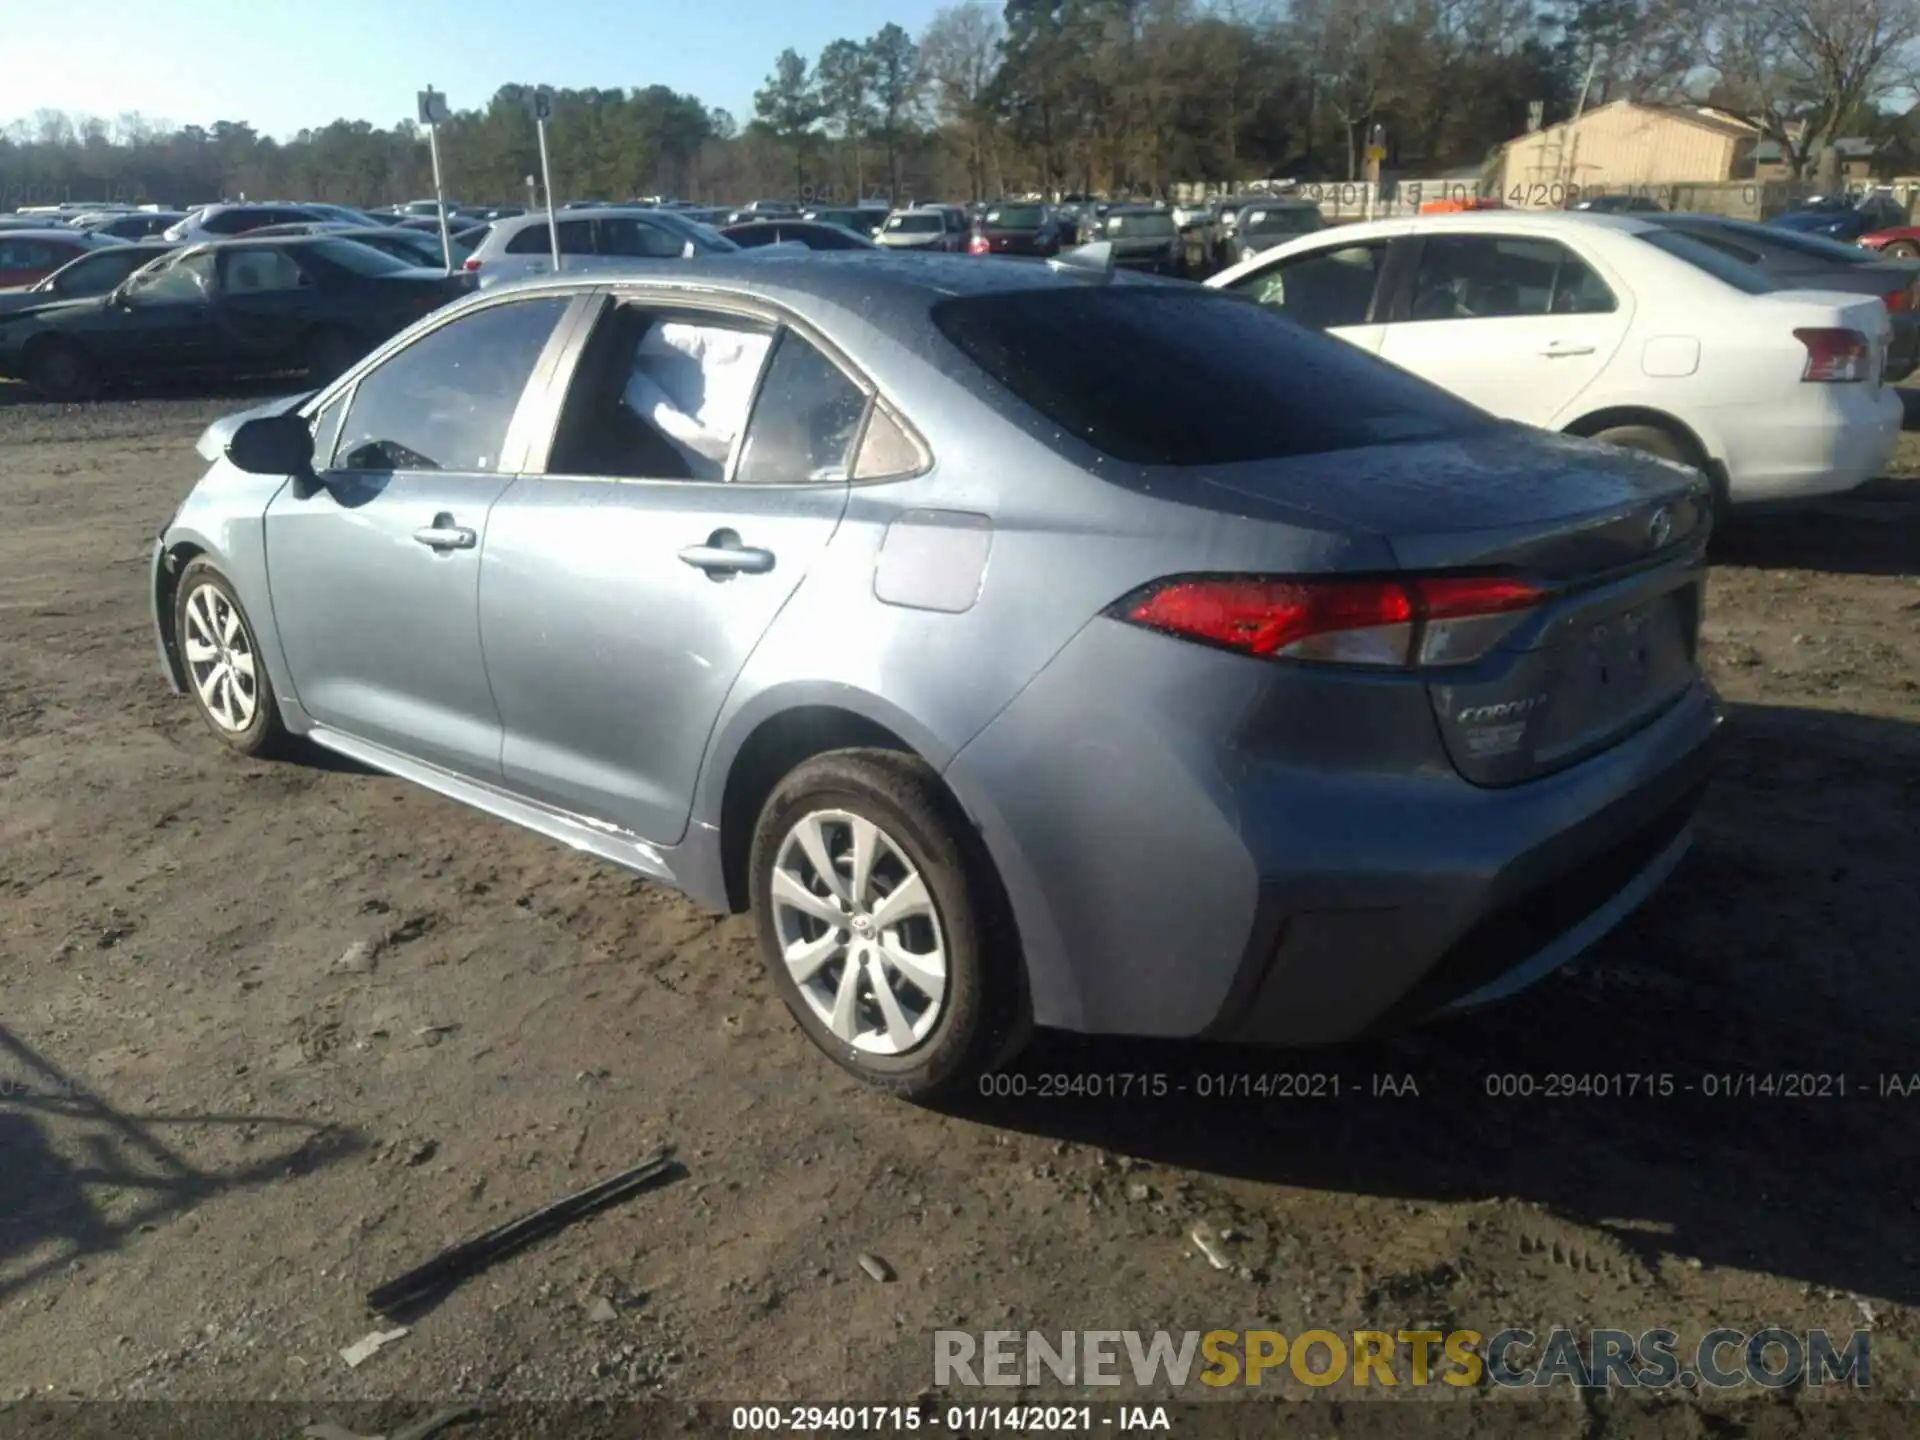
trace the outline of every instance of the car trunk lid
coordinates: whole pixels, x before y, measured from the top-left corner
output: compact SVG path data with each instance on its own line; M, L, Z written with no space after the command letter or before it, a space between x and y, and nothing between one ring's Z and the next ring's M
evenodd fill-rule
M1704 603L1704 545L1711 526L1711 496L1704 476L1680 466L1584 441L1503 426L1461 440L1382 447L1213 472L1205 478L1247 497L1311 514L1329 525L1379 535L1405 570L1415 574L1479 573L1514 576L1538 587L1541 601L1521 614L1491 617L1484 623L1501 638L1471 663L1427 668L1427 687L1443 743L1458 773L1476 785L1512 785L1562 768L1623 739L1672 704L1695 681L1697 636Z

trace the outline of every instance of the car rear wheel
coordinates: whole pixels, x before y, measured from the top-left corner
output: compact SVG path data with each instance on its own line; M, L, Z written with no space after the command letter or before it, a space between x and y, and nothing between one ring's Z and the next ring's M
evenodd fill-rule
M191 694L203 719L223 743L246 755L265 756L282 748L288 738L253 629L229 581L206 559L195 559L184 570L176 591L175 636Z
M1021 1034L1019 973L1009 946L994 946L995 891L985 859L932 772L914 758L885 750L848 750L827 753L801 764L774 789L756 827L750 861L751 893L763 956L782 999L811 1040L843 1067L870 1084L916 1100L955 1090L1010 1056Z
M1903 240L1892 242L1883 248L1882 253L1888 256L1906 259L1920 258L1920 243Z
M308 376L316 384L325 384L342 374L360 356L360 345L353 334L338 326L326 326L315 330L308 338L306 352Z
M87 354L76 345L64 340L50 339L37 344L28 355L26 366L28 384L47 398L58 401L79 401L92 398L100 392L99 370Z

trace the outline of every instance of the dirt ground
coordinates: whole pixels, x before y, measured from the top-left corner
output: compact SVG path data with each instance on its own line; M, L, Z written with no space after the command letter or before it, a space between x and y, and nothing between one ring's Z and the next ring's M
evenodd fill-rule
M1920 1384L1920 1100L1881 1091L1920 1068L1920 480L1898 480L1827 512L1741 527L1713 575L1707 661L1728 702L1727 747L1690 857L1670 885L1590 960L1499 1010L1385 1045L1307 1056L1044 1038L1017 1072L1029 1093L928 1112L865 1091L809 1050L761 973L746 921L706 915L671 893L395 781L334 765L234 761L157 675L145 597L149 538L202 468L190 445L204 423L251 400L231 396L51 407L0 385L0 1399L298 1400L316 1412L362 1400L910 1401L931 1385L933 1330L1138 1328L1673 1327L1873 1329L1873 1388L1911 1400ZM357 1370L337 1352L375 1328L363 1294L446 1246L673 1144L685 1174L474 1277ZM1495 1076L1673 1075L1671 1096L1492 1098ZM1340 1099L1201 1098L1279 1070L1338 1073ZM1051 1076L1169 1075L1166 1098L1042 1097ZM1845 1096L1709 1095L1776 1072L1845 1076ZM1536 1407L1540 1433L1602 1434L1565 1393ZM1228 1235L1229 1269L1215 1270L1189 1240L1198 1222ZM896 1278L871 1279L860 1256L882 1257Z

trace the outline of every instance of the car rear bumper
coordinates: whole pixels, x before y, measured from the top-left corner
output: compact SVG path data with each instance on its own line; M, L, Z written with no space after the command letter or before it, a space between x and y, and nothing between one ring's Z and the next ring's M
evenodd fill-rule
M1511 993L1577 956L1641 902L1680 858L1708 771L1719 714L1703 681L1653 721L1600 756L1540 779L1501 789L1472 786L1449 766L1426 710L1431 760L1383 770L1366 752L1404 749L1415 737L1415 710L1366 702L1385 718L1375 736L1335 712L1302 754L1273 749L1274 706L1317 701L1295 672L1101 621L1089 627L946 771L988 841L1020 931L1037 1023L1078 1031L1304 1045L1330 1043Z
M1766 504L1818 498L1848 491L1883 474L1903 429L1904 407L1895 389L1856 384L1815 387L1828 391L1819 406L1745 407L1722 417L1730 498L1735 505Z

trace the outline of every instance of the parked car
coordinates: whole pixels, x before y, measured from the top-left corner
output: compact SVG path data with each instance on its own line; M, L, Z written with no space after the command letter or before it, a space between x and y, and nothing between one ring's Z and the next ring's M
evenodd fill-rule
M1766 223L1778 228L1850 242L1857 241L1864 235L1908 224L1910 220L1905 209L1886 191L1869 191L1862 195L1815 197L1798 208L1775 217Z
M1891 258L1920 259L1920 226L1903 223L1863 234L1855 243L1859 246Z
M106 245L86 251L31 286L0 290L0 315L37 306L103 295L118 287L134 272L176 248L169 241L146 241Z
M123 213L102 217L83 227L90 233L113 239L140 240L159 237L170 227L185 218L184 212L162 210Z
M1880 296L1892 319L1893 337L1884 373L1891 383L1907 378L1920 362L1920 263L1895 257L1883 257L1867 249L1818 236L1714 215L1660 213L1655 222L1689 235L1735 259L1753 266L1783 289L1818 289Z
M689 221L668 210L611 209L564 212L557 225L562 269L568 271L630 267L635 259L678 259L737 251L735 243L708 227ZM552 244L547 215L537 214L496 221L464 263L483 287L553 271Z
M874 238L879 245L891 249L926 252L957 253L966 250L970 235L970 223L964 211L953 207L928 205L897 210L889 214Z
M811 208L803 211L801 218L840 226L872 239L888 215L888 210L871 207L851 208Z
M1099 239L1112 244L1115 263L1122 267L1173 276L1186 274L1185 244L1169 211L1149 206L1115 206L1108 211L1101 223Z
M102 248L116 247L127 243L74 230L44 228L0 231L0 288L13 288L33 285L49 276L83 254Z
M761 252L638 275L565 276L487 292L428 320L315 394L216 422L199 444L211 467L156 540L151 575L156 640L169 679L231 750L264 755L296 735L734 911L752 910L771 981L810 1040L856 1076L910 1097L963 1087L1014 1051L1031 1024L1093 1033L1324 1042L1501 997L1556 968L1625 917L1679 862L1709 764L1716 708L1694 660L1710 508L1702 477L1646 458L1507 425L1395 368L1201 286L957 258Z
M1236 263L1299 236L1316 233L1326 228L1321 208L1310 201L1279 199L1260 202L1246 207L1238 213L1226 248L1229 262Z
M781 200L754 200L741 207L745 213L762 218L797 218L801 216L802 207L797 203Z
M301 370L316 380L330 379L383 339L467 289L460 278L417 268L351 241L325 236L190 245L149 265L109 294L0 316L0 375L23 379L42 394L57 400L87 400L110 384L186 375L233 377Z
M723 228L718 233L745 250L777 244L798 244L814 250L830 251L860 249L871 250L881 248L864 235L836 224L802 220L783 219L752 221Z
M1665 207L1649 195L1632 193L1588 195L1573 202L1568 208L1576 211L1612 214L1652 214L1665 212Z
M1892 328L1881 300L1820 290L1782 289L1755 268L1650 217L1506 210L1352 224L1266 252L1206 282L1276 307L1301 323L1339 336L1506 418L1642 450L1701 470L1711 478L1721 505L1796 500L1847 490L1880 473L1899 436L1903 406L1883 381Z
M1048 206L1039 202L1001 201L986 207L974 223L967 249L973 255L1053 256L1077 243L1077 228L1063 220Z
M331 220L335 218L303 206L287 204L214 204L195 210L164 230L163 237L180 244L231 238L265 227L295 223Z

